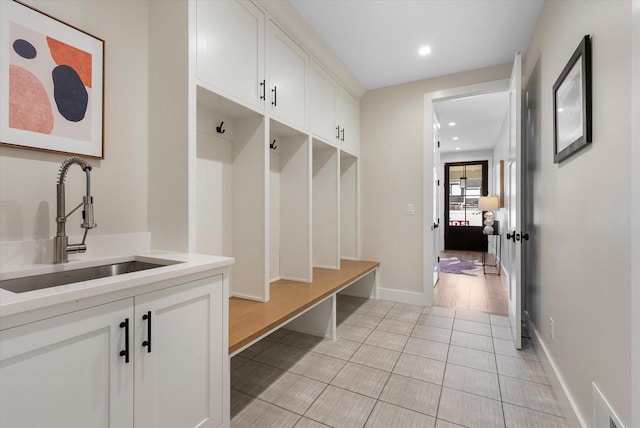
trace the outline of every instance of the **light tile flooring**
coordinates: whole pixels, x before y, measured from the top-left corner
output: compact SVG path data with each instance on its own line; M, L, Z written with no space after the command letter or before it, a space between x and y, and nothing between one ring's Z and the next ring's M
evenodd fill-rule
M338 295L338 338L334 341L281 329L231 359L231 403L232 427L268 428L301 427L365 427L400 428L419 427L434 428L485 427L551 428L568 426L542 366L530 344L525 341L523 351L514 350L507 317L454 308L417 306L380 300L370 300Z

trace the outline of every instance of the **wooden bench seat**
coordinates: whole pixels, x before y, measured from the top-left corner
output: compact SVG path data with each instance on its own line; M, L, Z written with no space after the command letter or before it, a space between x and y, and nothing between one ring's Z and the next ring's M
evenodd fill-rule
M258 340L268 333L283 325L308 309L321 302L378 268L379 262L342 260L340 270L313 268L313 282L308 283L285 280L276 281L271 284L270 293L270 299L267 303L232 297L229 302L229 351L230 355Z

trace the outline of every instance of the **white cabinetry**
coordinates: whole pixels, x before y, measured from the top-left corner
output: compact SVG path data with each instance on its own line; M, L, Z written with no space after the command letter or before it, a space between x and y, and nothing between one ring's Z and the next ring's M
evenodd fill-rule
M197 33L196 45L197 53L197 75L200 80L226 96L260 109L264 108L264 90L264 13L250 2L222 1L198 1L196 5Z
M228 98L261 111L268 105L271 116L289 124L305 130L308 126L308 96L309 56L283 31L269 19L265 20L265 14L253 4L245 1L207 1L201 0L196 3L196 72L201 84L207 86Z
M221 275L135 297L135 332L133 344L135 363L135 419L135 427L221 427L229 420L228 405L228 370L227 355L228 341L224 340L227 326L227 313Z
M316 136L328 143L337 146L355 156L359 156L360 133L359 124L359 102L354 98L328 73L316 63L312 63L311 70L310 110L311 132Z
M266 78L269 91L268 98L270 102L270 109L272 117L286 124L290 124L302 129L308 128L308 97L309 55L295 43L295 42L270 20L267 24L266 51Z
M339 91L337 112L341 149L355 156L359 156L360 144L360 129L359 102L353 97L343 88L341 87Z
M214 427L227 426L229 420L227 310L222 274L184 284L0 331L0 426L7 427L153 427Z
M0 331L0 426L7 427L131 427L133 423L133 358L127 364L119 352L126 349L126 328L120 328L121 323L128 319L130 333L133 328L133 300L131 298ZM128 349L131 350L131 335Z
M338 123L336 118L337 96L338 83L334 78L325 71L316 63L312 61L311 70L310 111L311 127L311 132L316 136L333 145L339 146L337 130Z

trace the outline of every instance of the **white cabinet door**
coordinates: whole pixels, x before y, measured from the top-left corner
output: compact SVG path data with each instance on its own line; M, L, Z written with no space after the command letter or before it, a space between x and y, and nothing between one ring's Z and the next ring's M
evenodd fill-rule
M262 109L264 105L262 97L265 91L264 82L264 14L250 2L242 1L213 1L201 0L196 3L197 51L196 57L198 79L210 85L223 95Z
M339 146L338 140L336 115L337 93L338 84L334 78L332 77L317 64L312 61L311 70L310 109L311 131L312 133L330 143Z
M133 299L127 299L4 330L0 334L0 426L5 427L133 427L133 363L131 342L128 347L130 358L129 364L120 353L126 349L126 328L119 325L128 319L130 335L133 333Z
M150 427L219 427L229 423L229 401L225 396L229 389L227 318L226 298L222 282L222 274L214 277L204 279L135 297L135 319L136 329L134 337L135 359L135 428Z
M341 148L353 155L359 156L360 144L360 125L359 102L348 93L344 88L340 88L338 102L338 121L340 128L340 138Z
M308 92L309 55L269 19L267 27L266 46L266 77L269 93L267 97L270 103L270 110L273 117L287 124L291 124L304 129L308 128Z

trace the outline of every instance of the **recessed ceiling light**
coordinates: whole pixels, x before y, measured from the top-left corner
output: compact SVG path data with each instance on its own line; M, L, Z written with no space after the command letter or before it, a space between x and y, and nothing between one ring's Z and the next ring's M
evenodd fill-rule
M449 121L448 126L452 127L456 125L456 122L450 122Z
M462 149L460 147L456 147L455 150L457 150L457 151Z
M455 140L453 141L460 139L457 137L453 137L452 140Z
M431 53L431 48L428 46L421 46L419 50L419 55L424 56L429 55L427 54Z

